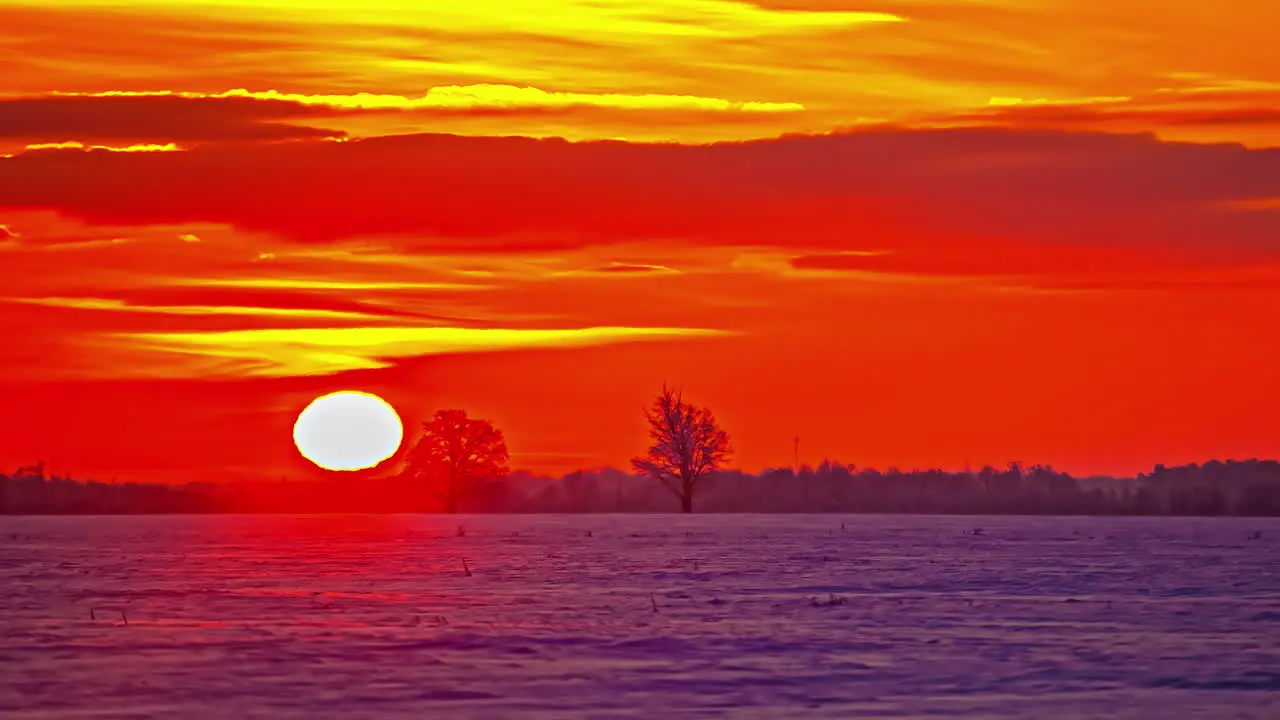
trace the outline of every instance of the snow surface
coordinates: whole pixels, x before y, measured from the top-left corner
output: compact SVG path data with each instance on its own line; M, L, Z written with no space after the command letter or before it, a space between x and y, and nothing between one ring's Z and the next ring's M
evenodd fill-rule
M871 516L370 516L0 517L0 716L6 718L157 717L546 717L660 717L1277 718L1280 707L1280 521L1259 519Z

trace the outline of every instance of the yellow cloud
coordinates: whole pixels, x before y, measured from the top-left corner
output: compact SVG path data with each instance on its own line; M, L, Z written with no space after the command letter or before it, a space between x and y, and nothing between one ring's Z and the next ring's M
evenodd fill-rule
M256 278L234 279L200 278L178 278L171 281L172 285L233 288L356 291L403 291L410 290L433 291L459 291L492 289L492 285L438 282L349 281L336 281L301 278Z
M207 376L212 374L273 377L332 374L350 370L387 368L393 359L432 355L502 351L523 349L584 347L625 342L722 335L724 331L683 328L599 327L568 329L515 329L435 327L264 329L193 333L114 333L109 336L114 344L123 341L143 350L159 351L177 356L171 370L174 376ZM148 365L143 371L161 375L165 371Z
M124 152L173 152L183 149L173 143L159 144L137 144L125 146L88 145L76 141L68 141L66 142L29 144L25 146L25 150L30 151L53 150L72 150L95 151Z
M1275 0L1238 0L1227 14L1211 3L1178 0L1164 3L1045 0L901 0L873 3L821 0L496 0L449 2L436 0L137 0L116 4L112 17L128 12L127 31L99 37L92 57L77 49L106 17L106 0L25 0L9 23L32 51L12 54L6 85L12 93L41 94L48 89L213 91L255 85L221 95L288 98L314 107L380 111L333 113L321 126L356 137L427 132L701 143L837 130L875 120L931 128L939 118L1041 106L1121 107L1163 95L1180 104L1191 94L1213 94L1226 103L1236 94L1275 91L1280 65L1270 36ZM1088 127L1106 130L1120 123L1180 139L1276 145L1274 128L1230 122L1194 126L1112 118ZM526 113L450 112L455 108L556 108L586 105L642 111ZM1244 110L1273 106L1264 98L1239 104ZM1033 118L1032 127L1046 127L1046 118Z
M1122 103L1131 101L1133 98L1129 96L1095 96L1091 97L1054 99L1042 98L992 97L988 102L988 106L995 107L1042 106L1068 106L1102 104Z
M485 0L478 2L423 2L419 0L212 0L192 5L180 0L131 0L131 9L159 8L178 13L203 14L214 8L291 21L385 24L440 28L459 32L492 30L497 23L526 32L570 34L586 37L604 35L617 36L640 35L690 37L746 37L763 34L859 25L904 22L903 16L882 12L791 10L770 8L734 0L646 0L642 4L629 0ZM49 7L86 7L100 4L101 0L44 0Z
M217 93L158 91L110 91L95 93L54 93L63 96L96 97L150 97L167 96L187 98L244 98L281 101L346 110L449 110L596 107L632 110L686 110L732 112L797 112L805 109L802 104L790 102L737 101L692 95L558 92L531 87L487 83L462 86L444 86L431 88L421 97L368 93L318 95L280 92L275 90L255 91L235 89ZM76 143L61 143L55 147L84 147Z

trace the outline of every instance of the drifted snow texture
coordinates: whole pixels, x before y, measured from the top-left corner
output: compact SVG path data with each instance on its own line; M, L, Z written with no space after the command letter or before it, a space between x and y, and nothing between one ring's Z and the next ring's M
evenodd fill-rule
M0 715L6 718L137 717L317 718L340 717L688 717L1275 718L1280 709L1280 521L1259 519L657 515L651 516L265 517L0 517Z

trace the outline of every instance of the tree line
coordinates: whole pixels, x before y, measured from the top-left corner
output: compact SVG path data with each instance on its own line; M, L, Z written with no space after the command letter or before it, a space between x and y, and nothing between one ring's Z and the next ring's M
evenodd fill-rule
M869 513L1280 516L1280 462L1273 460L1216 461L1170 468L1161 465L1134 478L1076 478L1047 466L1013 463L1004 468L985 467L975 472L875 470L827 460L815 467L769 469L755 475L725 468L732 451L728 435L709 409L687 403L679 389L665 387L645 413L651 442L646 453L632 460L631 472L610 468L577 471L558 478L508 470L509 456L503 433L487 420L468 417L463 410L441 410L429 419L395 475L355 480L337 474L325 480L187 484L105 483L47 476L39 463L0 477L0 514L437 512L514 513L561 512L720 512Z

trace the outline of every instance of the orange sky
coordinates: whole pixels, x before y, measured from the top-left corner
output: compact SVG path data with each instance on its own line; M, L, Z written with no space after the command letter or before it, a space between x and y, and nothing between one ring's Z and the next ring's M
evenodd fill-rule
M57 471L111 479L181 480L304 475L289 436L294 416L316 394L347 388L380 393L414 423L440 407L462 407L505 428L515 466L553 472L624 462L644 449L643 405L668 380L719 414L747 471L789 464L795 434L807 462L830 456L860 465L913 467L1045 462L1075 473L1134 473L1155 464L1280 454L1274 416L1280 394L1280 57L1273 36L1280 10L1272 0L1133 0L510 0L437 3L406 0L143 0L120 6L93 0L0 1L0 470L44 458Z

